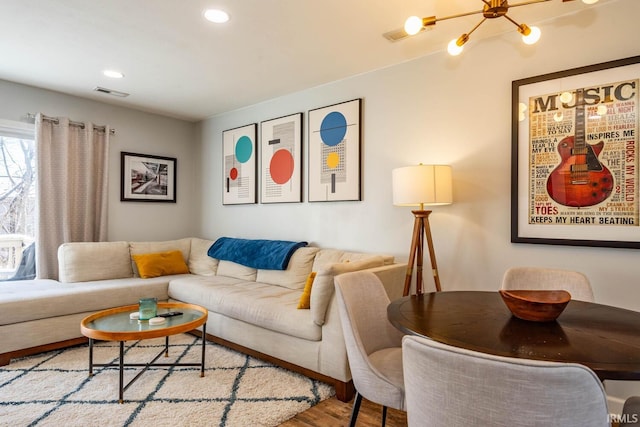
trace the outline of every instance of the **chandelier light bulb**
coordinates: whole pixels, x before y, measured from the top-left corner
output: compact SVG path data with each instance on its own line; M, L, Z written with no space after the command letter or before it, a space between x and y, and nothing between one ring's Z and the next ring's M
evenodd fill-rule
M519 112L525 112L528 108L526 104L522 102L521 102L518 104Z
M583 2L584 3L589 5L594 4L598 2L598 0L582 0Z
M563 113L560 111L559 111L555 113L553 117L554 121L559 122L561 122L563 119Z
M405 21L404 28L405 32L410 35L414 35L418 33L422 28L423 24L422 19L417 16L411 16Z
M459 55L463 50L463 46L459 46L457 43L457 39L453 39L449 42L447 50L450 55L455 56Z
M571 93L567 91L563 92L562 92L560 96L560 101L563 103L567 104L571 101L573 97Z
M519 110L518 117L518 121L520 121L520 122L525 120L525 113L527 110L527 105L521 102L518 105Z
M538 27L534 26L529 27L529 30L530 28L529 34L525 35L523 34L522 38L524 43L530 45L534 44L539 40L541 35L541 31Z
M607 114L607 106L605 105L599 105L597 108L597 113L599 116L603 116Z

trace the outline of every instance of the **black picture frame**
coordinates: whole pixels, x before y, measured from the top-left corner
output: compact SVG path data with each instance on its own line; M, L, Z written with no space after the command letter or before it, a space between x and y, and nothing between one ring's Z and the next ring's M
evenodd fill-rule
M257 122L246 125L222 131L222 201L223 205L257 204Z
M126 152L121 152L121 202L153 202L176 203L177 163L176 158Z
M361 175L362 167L362 97L351 100L309 110L308 115L308 171L307 175L308 197L308 202L357 201L362 201Z
M285 116L267 120L260 122L260 157L261 161L260 172L260 200L261 204L278 203L297 203L302 202L302 189L303 113L299 112Z
M640 55L512 81L511 233L511 242L537 244L624 248L640 249L638 139L638 114L640 83Z

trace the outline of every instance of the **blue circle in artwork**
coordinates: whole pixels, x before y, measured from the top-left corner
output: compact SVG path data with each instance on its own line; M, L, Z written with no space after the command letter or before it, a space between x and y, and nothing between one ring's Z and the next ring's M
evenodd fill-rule
M251 139L247 136L242 136L237 140L235 148L235 154L236 158L240 163L244 163L250 160L253 150L253 145Z
M323 142L328 146L335 146L341 142L344 138L347 130L347 126L346 119L342 113L334 111L326 115L322 121L320 128L320 135Z

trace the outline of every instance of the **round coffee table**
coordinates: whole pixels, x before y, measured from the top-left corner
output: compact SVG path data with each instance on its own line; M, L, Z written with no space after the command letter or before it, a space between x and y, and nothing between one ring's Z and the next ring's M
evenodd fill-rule
M179 312L183 314L167 318L165 323L158 325L149 324L149 321L130 319L130 314L138 311L138 305L123 306L100 311L88 316L81 321L81 333L89 339L89 376L93 376L93 367L105 367L116 366L116 363L104 364L93 364L93 340L120 341L120 353L117 365L119 369L119 403L123 403L123 394L129 387L135 381L151 366L200 366L200 376L204 377L206 323L208 316L207 310L203 307L197 305L174 302L163 303L161 301L158 305L158 314L170 312ZM169 336L191 331L202 326L202 348L201 363L155 363L163 354L168 358ZM154 359L145 364L138 363L124 364L124 342L128 340L138 340L165 337L165 345L162 351L156 355ZM124 367L133 367L144 367L128 384L124 385Z

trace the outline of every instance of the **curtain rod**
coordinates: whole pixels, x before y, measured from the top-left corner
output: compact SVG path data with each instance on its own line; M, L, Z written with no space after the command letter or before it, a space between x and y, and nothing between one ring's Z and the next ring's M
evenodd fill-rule
M42 116L43 120L50 121L56 124L59 124L59 119L55 117L50 117L43 114ZM81 122L71 121L70 119L69 124L72 126L76 126L84 129L85 124ZM106 126L94 125L94 130L105 132L106 130ZM31 120L35 120L37 114L31 113L27 113L27 118ZM115 135L116 130L112 128L108 131L111 135Z

